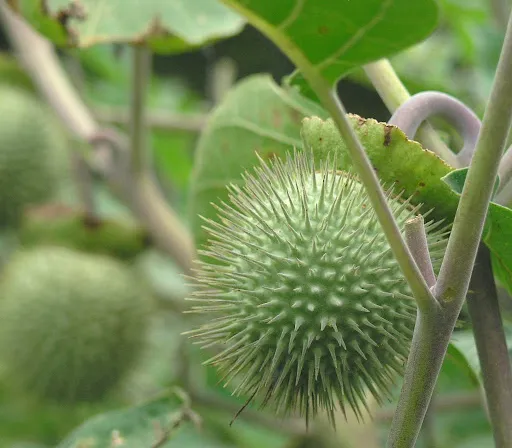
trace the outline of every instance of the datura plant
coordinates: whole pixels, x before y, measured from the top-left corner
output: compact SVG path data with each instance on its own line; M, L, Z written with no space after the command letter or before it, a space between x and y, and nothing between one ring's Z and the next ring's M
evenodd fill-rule
M504 23L510 9L506 0L147 0L143 2L120 0L0 0L1 28L30 80L30 95L8 81L0 63L0 448L32 442L61 448L96 447L240 446L244 447L323 446L322 437L330 438L328 446L378 446L367 434L387 429L387 448L414 448L423 430L423 446L442 446L435 437L439 428L450 434L445 446L489 446L491 431L484 413L453 416L437 425L438 413L469 401L446 396L446 392L478 394L483 387L496 448L512 448L512 370L509 351L512 329L499 304L512 302L512 153L510 134L512 122L512 19ZM168 391L144 403L91 418L69 435L34 436L26 427L11 440L2 432L33 416L31 402L19 415L17 398L5 407L3 391L65 410L87 403L110 410L113 402L144 401L148 394L179 385L180 405ZM234 63L218 56L247 40L237 39L216 48L214 41L239 33L246 23L266 37L263 44L245 48L235 57L243 74L261 66L271 44L288 59L271 74L249 75L234 86ZM415 68L401 73L414 95L410 96L388 59L428 38L443 20L436 38L444 41ZM370 411L379 427L366 419L362 437L353 443L342 434L324 431L324 421L363 421ZM291 418L276 425L271 415L247 408L253 403L309 424L317 416L306 441L303 425ZM192 52L201 60L187 72L189 58L152 61L152 52L166 54ZM204 433L196 434L183 422L199 422L190 406L204 407ZM169 282L175 269L190 279L190 290ZM220 428L217 416L223 421L241 416L248 427ZM71 136L59 131L41 101L49 105ZM186 84L197 86L198 80L209 84L190 96L205 95L189 102ZM165 81L163 73L176 73L175 67L185 70L179 83ZM453 333L463 308L470 327ZM155 301L135 270L146 270ZM469 427L485 428L485 440L468 435ZM280 83L275 80L291 62L295 70ZM116 50L129 47L130 77L126 77L127 60ZM454 427L464 427L464 440L453 441ZM238 398L227 398L212 376ZM375 409L390 398L390 409ZM194 152L184 145L198 141ZM197 358L210 365L204 372ZM411 53L402 54L412 67ZM429 425L422 426L429 409Z
M220 351L207 362L220 367L226 381L235 383L234 392L261 397L263 405L270 401L279 412L288 413L296 408L308 419L320 410L326 410L332 422L338 406L344 413L348 406L360 417L369 392L378 402L389 395L396 374L401 374L408 354L416 316L415 302L371 206L367 194L357 177L336 169L336 160L332 158L316 167L311 154L302 151L284 160L276 159L257 168L254 175L246 174L243 188L232 185L230 189L230 204L223 203L218 209L221 222L207 220L207 231L212 238L196 271L198 288L189 299L200 303L191 311L208 315L208 322L190 334L206 347L216 346ZM392 188L387 191L388 201L396 220L401 226L418 211L408 200ZM429 246L433 257L441 255L445 244L443 229L438 222L432 221L426 225Z

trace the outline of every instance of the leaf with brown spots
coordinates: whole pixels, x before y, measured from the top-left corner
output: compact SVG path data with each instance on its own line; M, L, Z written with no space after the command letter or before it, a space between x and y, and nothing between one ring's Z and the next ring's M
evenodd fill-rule
M12 0L12 8L23 16L34 28L58 45L85 48L96 44L117 43L147 44L155 51L165 53L179 53L220 38L232 36L242 30L244 20L216 0L141 0L137 1L129 0Z
M453 219L458 203L458 197L441 178L450 173L454 169L432 152L425 149L417 142L409 140L403 132L397 127L371 119L365 119L356 115L349 115L349 119L356 133L363 144L370 159L382 182L389 184L396 183L397 189L404 190L407 196L412 196L412 203L424 203L426 210L434 208L434 216L441 219ZM332 120L326 120L316 117L303 119L302 137L306 145L312 149L316 158L323 159L329 152L337 155L339 169L350 170L352 165L346 146Z
M217 220L217 213L210 203L228 199L226 187L229 183L241 182L241 174L246 170L258 164L256 152L265 160L276 157L281 157L295 147L302 148L302 142L300 137L301 121L305 116L316 115L326 117L326 113L315 104L297 94L294 90L285 90L276 85L269 75L255 75L244 80L235 87L213 113L199 141L192 178L190 204L190 221L199 244L204 243L204 234L201 228L203 222L197 215Z

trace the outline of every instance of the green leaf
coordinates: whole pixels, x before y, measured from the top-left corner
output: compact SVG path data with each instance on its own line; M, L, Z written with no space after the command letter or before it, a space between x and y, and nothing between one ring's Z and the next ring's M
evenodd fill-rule
M164 53L178 53L200 46L213 40L231 36L242 30L244 20L216 0L173 0L169 2L158 0L133 1L125 0L82 0L78 2L71 0L13 0L14 8L21 13L35 29L58 45L83 48L102 43L146 43L156 51Z
M482 373L476 345L472 330L465 330L454 333L451 342L451 349L454 354L456 350L464 357L475 378L477 378L480 382L482 379ZM512 327L509 325L505 325L504 328L509 354L512 355Z
M161 437L162 431L171 429L180 411L181 402L170 392L160 397L139 406L112 411L92 417L70 434L57 448L103 448L117 446L129 448L152 447ZM220 448L225 445L208 439L207 434L199 434L189 423L184 423L172 433L168 442L158 445L166 448L187 446L191 448L208 446L214 448Z
M436 2L432 0L317 0L313 1L297 0L221 0L226 4L232 7L246 17L249 22L265 34L279 46L301 70L307 68L316 72L332 84L342 76L358 66L366 63L398 52L427 37L436 26L438 13ZM296 81L300 81L300 75Z
M226 184L242 182L242 172L259 163L256 154L265 159L284 155L294 147L302 148L300 133L301 121L305 116L314 115L326 116L325 112L315 104L297 94L294 90L284 90L277 86L269 75L256 75L247 78L235 86L213 113L198 143L190 190L190 221L199 244L204 242L203 222L198 215L215 220L217 211L209 203L228 199Z
M511 294L512 292L512 209L490 202L486 225L486 232L483 237L485 244L490 248L491 252L493 269L496 276Z
M504 206L491 202L489 206L488 214L482 239L491 250L493 269L495 275L509 292L512 292L512 210ZM469 168L463 168L451 172L441 179L449 185L456 194L461 195L467 174ZM494 188L494 194L499 186L499 178L497 178Z
M349 115L349 120L362 143L381 181L386 185L395 184L397 191L403 190L406 197L411 197L412 204L424 204L423 210L429 210L433 208L432 215L438 219L446 218L453 220L458 203L458 196L440 179L450 173L453 169L431 151L425 149L417 142L409 140L403 132L397 127L371 119L365 119L355 115ZM346 146L332 120L323 120L317 117L311 117L303 121L302 135L305 145L311 149L317 158L324 159L329 153L336 154L338 167L342 170L352 170L352 163Z
M448 184L453 191L460 195L462 192L469 169L470 168L465 168L457 169L452 171L441 179L447 184ZM494 186L492 198L496 193L500 183L499 176L497 178Z

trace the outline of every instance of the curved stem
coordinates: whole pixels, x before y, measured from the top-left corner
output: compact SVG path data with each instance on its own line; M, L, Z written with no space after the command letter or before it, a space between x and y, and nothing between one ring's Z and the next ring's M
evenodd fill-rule
M511 181L512 177L512 147L509 147L505 152L500 163L498 173L500 177L500 185L498 189L498 193L505 189L507 185Z
M149 155L147 142L146 109L145 101L151 73L151 51L143 46L133 46L132 50L133 54L131 94L130 117L130 168L134 176L144 172L148 169L148 163Z
M470 285L470 292L467 298L469 314L473 325L473 330L482 372L483 380L495 443L498 448L512 447L512 370L504 332L491 263L489 250L481 243L478 254Z
M364 66L364 71L388 109L392 114L405 102L411 97L408 91L401 81L387 58L368 64ZM450 165L456 168L459 167L455 154L448 148L440 138L433 127L427 123L423 123L419 128L417 134L417 139L425 145L429 149L437 154L442 158Z
M400 106L395 112L388 123L398 126L410 139L414 138L421 123L431 116L439 115L444 117L454 124L456 128L464 139L464 145L462 149L456 156L459 166L466 166L470 163L477 141L481 126L480 121L474 112L460 101L446 94L439 92L423 92L413 96Z

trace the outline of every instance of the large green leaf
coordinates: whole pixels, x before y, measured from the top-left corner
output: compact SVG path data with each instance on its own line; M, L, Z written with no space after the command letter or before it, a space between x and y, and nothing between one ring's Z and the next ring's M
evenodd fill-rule
M199 141L192 178L190 204L190 218L198 243L204 243L204 234L201 229L202 221L197 215L215 219L216 211L209 203L227 199L226 185L233 183L240 183L243 172L258 163L256 153L264 159L284 155L295 147L302 148L300 133L301 121L305 116L318 115L325 117L326 113L315 104L301 97L293 90L283 90L274 83L269 75L255 75L244 80L231 91L211 116L208 124Z
M141 1L123 0L82 0L78 2L71 0L13 0L14 7L41 33L58 45L86 47L101 43L148 43L155 51L168 53L185 51L216 39L230 36L239 32L244 24L243 19L215 0L145 0Z
M316 71L325 79L333 83L343 75L360 65L398 52L427 37L433 30L437 22L438 11L435 0L309 0L221 0L227 5L232 7L246 17L249 22L265 34L284 51L301 70L307 66Z

